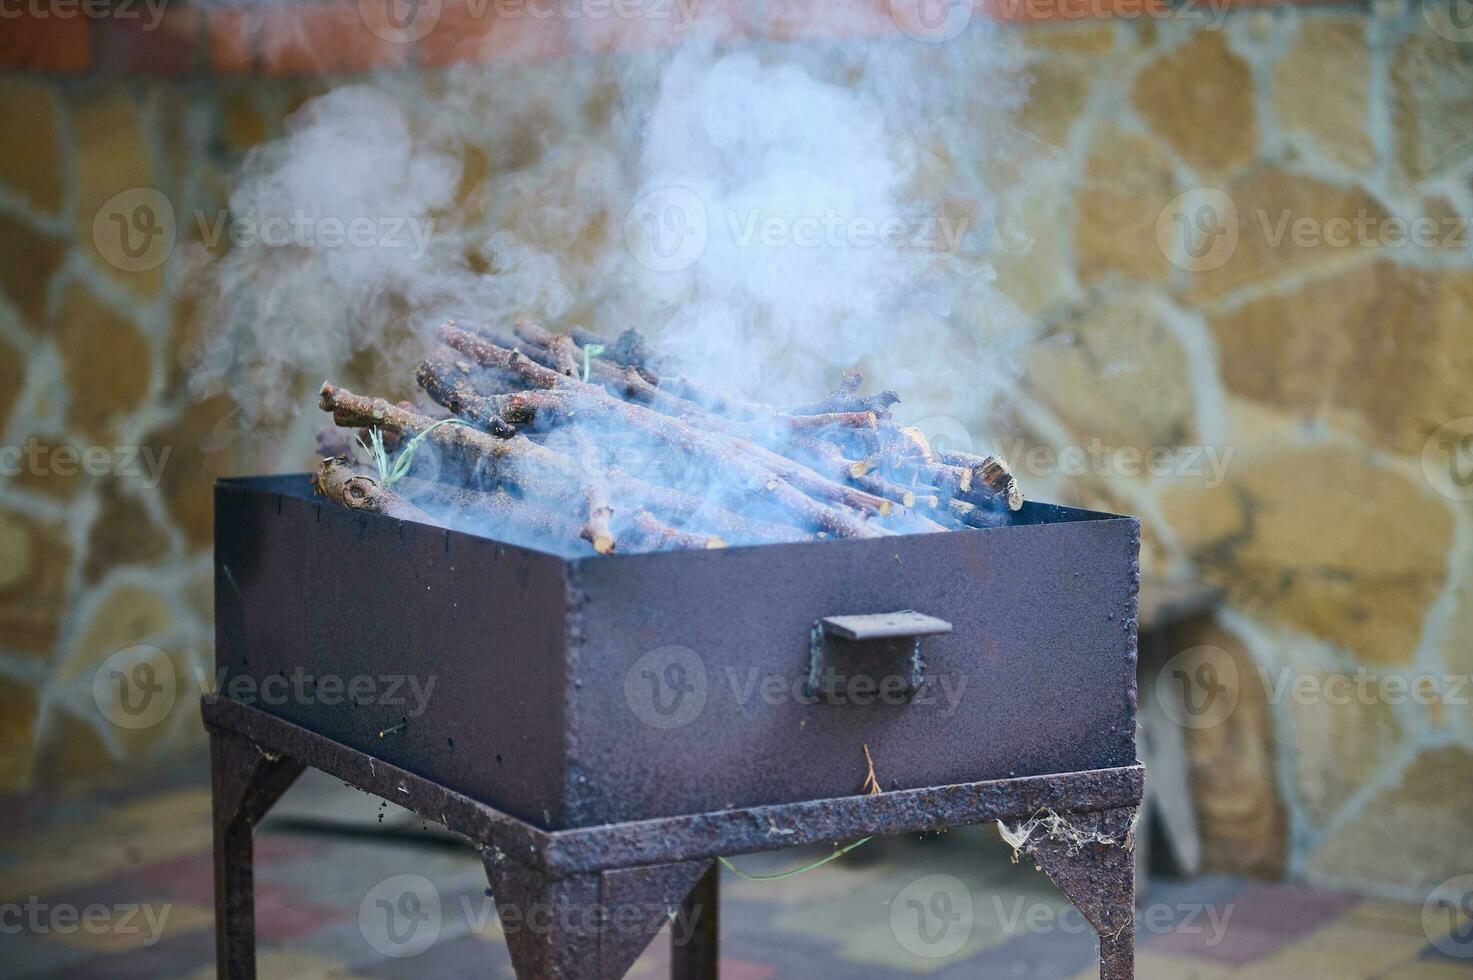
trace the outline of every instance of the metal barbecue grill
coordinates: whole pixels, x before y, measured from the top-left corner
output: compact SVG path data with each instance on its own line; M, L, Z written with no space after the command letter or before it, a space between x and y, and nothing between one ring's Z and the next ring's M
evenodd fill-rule
M1024 846L1101 934L1102 978L1133 976L1132 828L1144 776L1135 756L1135 678L1138 523L1132 519L1029 502L1002 527L951 532L569 559L443 528L345 509L312 496L306 476L225 480L216 491L217 653L223 686L203 704L213 743L219 968L222 976L253 976L250 829L304 766L314 766L443 824L480 846L519 978L621 978L658 930L661 917L553 917L582 927L527 929L530 908L591 911L623 904L673 913L683 902L700 912L700 928L674 950L675 977L716 977L716 857L811 843L1059 814L1078 837L1035 836ZM434 686L414 718L392 699L262 698L271 678L415 677ZM857 795L870 757L880 793Z

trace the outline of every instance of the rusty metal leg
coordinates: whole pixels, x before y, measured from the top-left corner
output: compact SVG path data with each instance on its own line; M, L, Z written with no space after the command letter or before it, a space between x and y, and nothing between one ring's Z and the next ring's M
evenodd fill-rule
M1036 835L1025 848L1065 896L1078 908L1100 936L1101 980L1134 980L1135 910L1134 829L1137 808L1129 807L1067 817L1070 834L1066 837ZM1105 837L1112 842L1079 842L1083 839Z
M482 852L498 914L502 923L516 976L523 980L621 980L659 931L677 914L682 900L711 865L709 860L582 874L556 879L511 858L492 845Z
M243 737L212 730L211 741L217 967L217 976L231 980L255 980L255 947L252 831L255 825L304 769L303 764L282 756L268 754Z
M713 863L682 902L680 914L673 925L671 953L671 980L717 980L719 957L719 898L720 866Z
M1100 941L1100 954L1101 962L1100 973L1102 980L1134 980L1134 930L1132 926L1113 936L1101 936Z

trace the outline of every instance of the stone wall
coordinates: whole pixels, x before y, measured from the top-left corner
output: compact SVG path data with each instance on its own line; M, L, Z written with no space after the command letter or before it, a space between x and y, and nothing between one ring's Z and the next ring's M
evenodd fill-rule
M1473 47L1415 5L1382 4L1368 10L1286 8L1231 14L1220 28L1164 22L1033 28L1024 32L1037 78L1030 114L1038 137L1062 148L1064 177L1034 214L1033 245L1000 279L1047 327L1050 338L1032 354L1013 433L1042 447L1206 447L1224 463L1219 473L1179 452L1159 476L1134 476L1131 456L1105 455L1098 472L1056 474L1053 495L1143 515L1153 564L1162 574L1193 573L1225 590L1227 607L1213 626L1177 636L1162 685L1188 678L1200 706L1208 706L1214 684L1235 709L1184 717L1210 865L1409 893L1465 868L1473 833L1457 816L1473 808L1473 714L1468 707L1473 587L1468 471L1473 462L1473 285L1467 216L1473 215L1473 145L1466 122L1473 107Z
M1010 456L1032 496L1142 515L1148 570L1223 587L1227 606L1214 622L1175 635L1168 669L1144 683L1185 684L1186 725L1209 865L1410 895L1463 870L1473 849L1473 710L1473 555L1467 468L1473 464L1473 261L1465 216L1473 215L1473 49L1432 6L1278 7L1221 14L1203 5L1171 17L1151 5L1021 6L998 2L1034 81L1021 121L1044 164L1010 212L1019 218L996 280L1040 328L1015 387L959 421ZM200 328L182 262L118 252L101 215L140 216L138 189L161 192L178 211L219 209L243 154L277 133L290 110L346 72L405 63L405 49L328 15L270 45L271 23L245 10L205 18L177 9L147 38L110 23L19 26L0 46L0 240L0 443L7 451L0 495L0 786L12 791L82 776L124 778L132 765L162 765L201 738L192 702L211 665L210 481L219 474L302 466L238 438L228 399L191 394L187 365ZM605 41L463 31L426 37L412 58L433 90L439 64L466 59L516 62L518 84L558 86L561 60ZM125 702L166 677L174 684L142 722ZM767 34L785 31L767 4Z

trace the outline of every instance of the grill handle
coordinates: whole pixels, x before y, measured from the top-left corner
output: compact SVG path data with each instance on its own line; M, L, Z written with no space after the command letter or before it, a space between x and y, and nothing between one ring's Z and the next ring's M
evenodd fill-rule
M924 684L924 662L921 655L921 638L952 633L954 627L949 622L911 610L884 613L825 617L814 623L810 638L809 670L805 688L808 697L834 704L908 703Z

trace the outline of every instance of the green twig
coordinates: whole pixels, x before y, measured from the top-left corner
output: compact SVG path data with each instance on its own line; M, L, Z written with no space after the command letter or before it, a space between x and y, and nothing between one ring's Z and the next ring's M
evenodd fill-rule
M582 381L588 383L591 371L591 358L602 354L606 349L605 345L595 344L585 344L582 349L583 354Z
M780 873L768 875L754 875L742 871L725 857L717 857L721 865L739 877L751 881L775 881L793 877L821 867L847 854L874 838L866 837L836 850L828 856L803 867Z
M446 424L469 425L466 421L455 418L447 418L435 422L406 442L398 456L391 459L384 443L382 431L376 428L369 429L369 443L365 444L360 437L355 436L355 440L361 449L370 457L378 472L380 483L387 489L408 474L418 444L437 428Z

